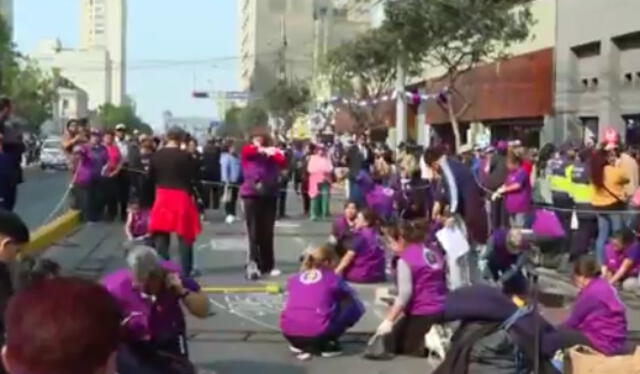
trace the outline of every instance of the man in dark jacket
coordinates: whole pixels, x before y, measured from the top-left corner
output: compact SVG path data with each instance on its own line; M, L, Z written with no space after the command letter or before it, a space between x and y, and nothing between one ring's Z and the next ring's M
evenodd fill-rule
M22 132L17 124L9 121L12 111L12 104L9 98L4 97L0 99L0 133L3 137L3 151L5 155L8 168L6 171L7 175L7 183L3 190L3 197L2 208L12 211L14 209L17 197L17 186L23 182L23 173L21 163L25 147L22 136Z
M373 160L373 154L366 142L366 135L359 135L356 144L354 144L347 150L346 160L348 169L349 191L349 201L355 202L358 207L363 207L364 203L364 196L357 183L358 174L363 170L368 170Z
M12 278L9 266L15 260L20 245L29 242L30 238L29 230L19 216L12 212L0 210L0 315L4 317L9 300L13 294L13 289ZM0 318L0 346L4 345L5 337L5 331L4 318ZM4 367L0 364L0 374L5 373Z

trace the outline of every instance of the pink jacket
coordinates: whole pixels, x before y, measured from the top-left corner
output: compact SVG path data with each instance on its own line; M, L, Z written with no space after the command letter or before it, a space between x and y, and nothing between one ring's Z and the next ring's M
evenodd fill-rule
M309 175L309 194L310 198L315 198L319 193L318 187L320 183L326 182L330 182L331 174L333 170L333 166L331 160L327 157L314 154L310 157L307 168Z

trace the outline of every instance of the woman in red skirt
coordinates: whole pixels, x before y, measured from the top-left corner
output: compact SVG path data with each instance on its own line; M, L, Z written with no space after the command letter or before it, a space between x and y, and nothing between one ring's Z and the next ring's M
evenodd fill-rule
M152 157L150 165L150 178L154 182L156 190L155 199L150 215L149 224L149 231L153 236L156 249L161 257L167 260L170 258L169 250L171 233L175 233L178 237L180 260L184 277L192 274L194 258L193 251L193 244L201 231L201 225L197 206L192 195L197 178L196 168L192 157L188 152L180 149L180 145L186 134L182 129L176 127L169 130L166 136L167 140L165 147L156 152Z

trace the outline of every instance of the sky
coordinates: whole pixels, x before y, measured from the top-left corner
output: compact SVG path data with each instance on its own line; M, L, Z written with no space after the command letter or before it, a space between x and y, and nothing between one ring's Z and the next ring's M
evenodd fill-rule
M236 90L237 82L238 51L236 41L236 0L128 0L128 22L127 45L128 61L127 94L133 98L137 106L138 114L147 122L155 126L162 124L162 111L169 110L176 116L199 116L216 117L216 103L206 99L195 99L191 97L192 90ZM42 39L59 38L65 48L78 47L80 28L80 0L14 0L15 42L19 51L29 55ZM157 61L171 61L159 67Z

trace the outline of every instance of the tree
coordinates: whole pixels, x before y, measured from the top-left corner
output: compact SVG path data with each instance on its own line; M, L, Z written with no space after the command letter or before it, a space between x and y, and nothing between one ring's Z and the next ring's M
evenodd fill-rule
M356 103L362 100L372 101L393 93L398 66L398 60L402 47L397 36L391 33L385 28L379 28L360 35L356 39L345 42L328 53L324 68L329 80L333 92L340 96L354 98ZM377 122L375 106L365 106L351 102L344 102L341 109L349 111L352 117L356 121L360 131L373 126ZM419 66L415 59L406 59L403 66L409 75L416 75L419 71Z
M226 111L224 123L216 130L217 136L242 138L247 136L253 128L261 126L266 126L268 121L268 115L264 108L258 103L251 103L246 107L231 107Z
M442 78L447 85L446 98L443 102L449 116L456 142L456 149L459 149L461 141L458 119L472 104L456 86L461 75L480 64L506 57L509 46L527 39L533 20L529 2L522 0L404 0L400 1L389 1L386 6L386 19L383 26L390 34L403 40L407 58L415 62L426 63L430 66L442 68L445 72Z
M310 102L311 96L309 88L305 83L295 80L291 81L281 80L265 94L265 105L268 112L280 122L276 129L276 133L280 136L284 137L293 125L295 118L306 111L308 103Z
M108 103L100 106L98 109L98 119L104 128L109 130L114 129L117 124L124 124L131 130L137 130L141 132L151 134L152 132L152 128L140 119L132 106L128 105L115 106L115 105Z
M9 31L4 19L0 15L0 94L12 99L15 114L26 121L29 129L34 132L38 132L41 124L52 117L53 107L57 94L54 76L44 74L38 67L36 63L28 58L17 53L11 39Z

